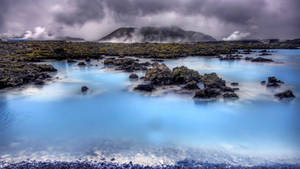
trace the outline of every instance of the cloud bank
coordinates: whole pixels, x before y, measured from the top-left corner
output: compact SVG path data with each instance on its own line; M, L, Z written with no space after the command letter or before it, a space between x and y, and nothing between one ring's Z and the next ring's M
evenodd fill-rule
M248 38L272 38L291 39L300 37L300 17L299 13L300 5L300 0L200 0L115 0L50 0L1 0L0 11L0 34L6 33L13 34L23 34L28 30L32 32L38 27L43 28L50 34L57 36L70 36L81 37L90 40L96 40L119 27L126 26L142 27L143 26L178 26L188 30L199 31L213 36L218 39L231 38L238 36L231 33L236 31L249 33ZM28 36L31 33L27 32Z

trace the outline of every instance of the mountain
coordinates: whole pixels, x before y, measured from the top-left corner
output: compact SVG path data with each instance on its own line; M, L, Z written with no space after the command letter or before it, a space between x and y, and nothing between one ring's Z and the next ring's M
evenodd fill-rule
M104 37L99 40L99 41L108 42L197 42L215 41L217 40L208 35L198 32L190 31L186 31L178 27L143 27L139 28L129 27L123 27L116 30Z

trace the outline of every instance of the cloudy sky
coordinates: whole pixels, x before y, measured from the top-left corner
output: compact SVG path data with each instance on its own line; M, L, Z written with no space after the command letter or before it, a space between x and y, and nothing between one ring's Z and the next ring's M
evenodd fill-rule
M146 26L178 26L188 30L199 31L210 35L218 39L243 37L246 38L276 38L287 39L300 38L300 0L0 0L0 34L24 34L28 37L41 38L50 38L54 36L66 36L81 37L90 40L96 40L108 33L119 27L126 26L133 26L137 27Z

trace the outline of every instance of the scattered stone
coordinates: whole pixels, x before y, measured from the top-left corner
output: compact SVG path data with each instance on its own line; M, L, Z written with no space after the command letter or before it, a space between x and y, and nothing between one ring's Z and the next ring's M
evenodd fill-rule
M262 57L257 57L259 58L255 58L250 61L254 62L275 62L271 59L264 58Z
M272 76L273 77L269 77L268 80L267 87L278 87L285 82L281 82L283 81L277 79L276 77Z
M275 94L275 96L281 99L288 98L295 98L295 96L291 90L287 90L281 93Z
M155 89L152 84L139 84L138 86L133 89L136 90L148 92L151 92Z
M86 63L84 62L80 62L79 61L78 66L86 66Z
M90 89L86 86L82 86L81 88L81 92L84 93L88 91Z
M130 75L129 78L132 79L138 79L139 78L137 74L134 73Z
M231 85L232 86L238 86L240 84L236 82L232 82Z

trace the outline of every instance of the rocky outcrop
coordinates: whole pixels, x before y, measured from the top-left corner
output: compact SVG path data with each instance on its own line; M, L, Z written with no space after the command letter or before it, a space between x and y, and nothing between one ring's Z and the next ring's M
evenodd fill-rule
M84 93L85 93L90 89L86 86L82 86L81 88L81 92Z
M148 69L145 76L145 80L149 81L152 83L150 84L159 85L171 85L173 83L172 78L172 71L164 64L158 64L157 62L155 63L154 63L152 68Z
M201 75L196 71L188 68L184 66L180 66L182 67L175 67L172 72L172 82L175 84L185 84L193 81L198 82L200 81L201 77Z
M183 89L192 90L199 89L198 83L195 81L190 81L192 82L188 82L183 88Z
M151 84L140 84L133 89L135 90L148 92L151 92L155 89L153 85Z
M55 72L57 71L54 67L50 65L40 64L33 64L17 62L6 62L8 61L2 62L1 60L0 65L0 89L6 88L9 87L15 87L23 85L29 83L33 82L38 85L40 85L44 84L44 80L50 78L51 76L45 72Z
M114 66L116 66L116 70L122 70L128 72L139 71L143 70L147 70L147 66L148 66L152 65L148 62L141 63L140 64L138 59L128 58L108 58L104 60L104 65L109 66L109 65Z
M201 89L197 91L196 92L194 96L194 98L198 98L205 99L215 98L221 95L221 91L219 89L215 88L203 88L205 89Z
M295 96L291 90L287 90L285 91L281 93L279 93L274 95L280 99L289 98L294 98Z

